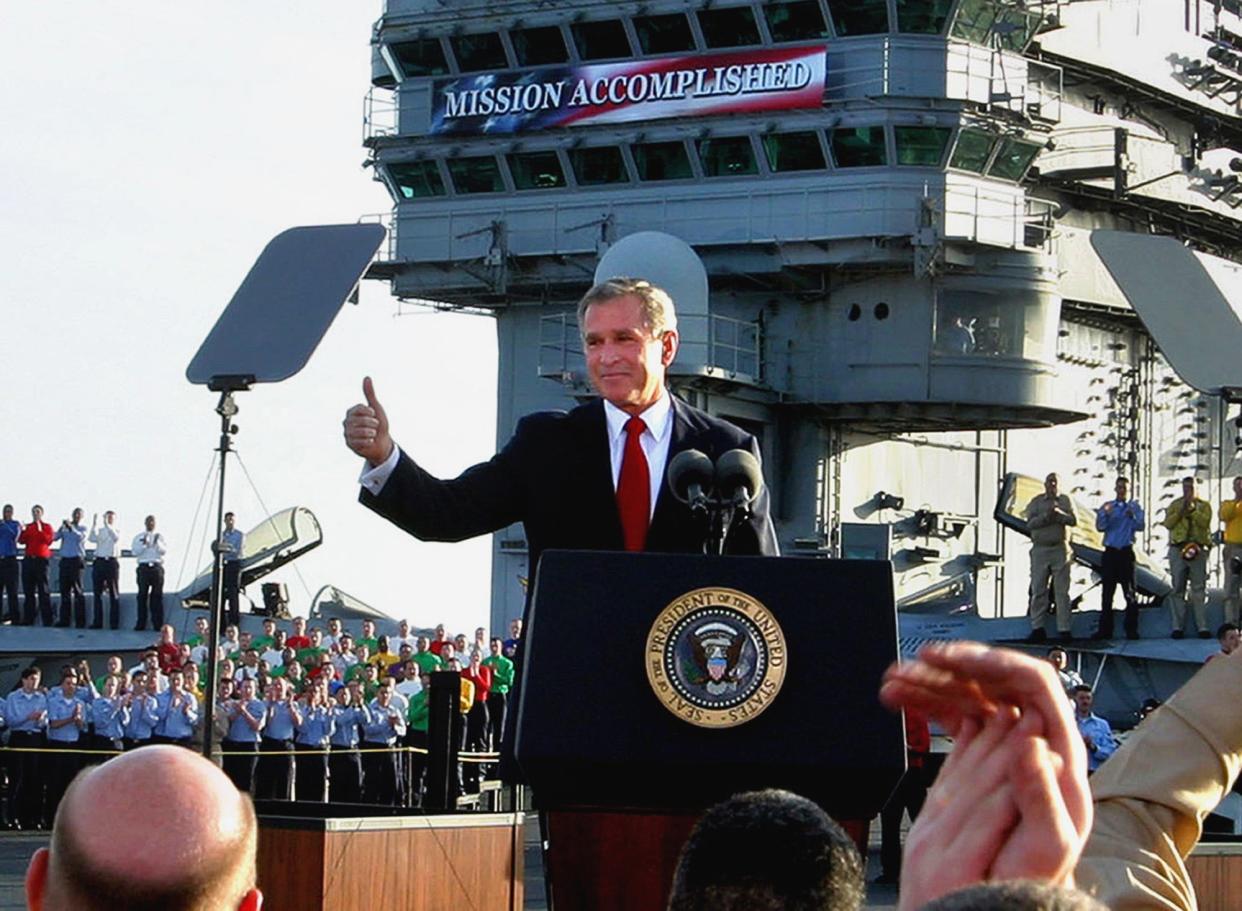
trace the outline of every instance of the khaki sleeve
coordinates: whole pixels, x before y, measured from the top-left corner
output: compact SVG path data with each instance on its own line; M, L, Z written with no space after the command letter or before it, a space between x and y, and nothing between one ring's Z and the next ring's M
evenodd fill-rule
M1242 766L1242 716L1222 694L1238 692L1242 685L1242 659L1220 659L1206 664L1172 699L1150 716L1092 778L1095 818L1089 839L1075 872L1076 883L1115 911L1152 908L1191 911L1197 907L1191 882L1183 861L1200 838L1203 820L1230 789Z

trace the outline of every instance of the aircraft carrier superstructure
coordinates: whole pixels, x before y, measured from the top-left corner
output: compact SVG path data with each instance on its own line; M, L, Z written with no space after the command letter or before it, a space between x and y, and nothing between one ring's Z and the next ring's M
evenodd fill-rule
M665 232L693 246L711 281L707 302L683 304L673 386L687 401L751 429L761 441L784 553L891 557L903 607L976 605L983 616L1020 615L1027 605L1026 541L993 519L999 484L1007 474L1062 473L1064 490L1091 506L1110 495L1115 474L1126 473L1154 519L1178 491L1178 477L1197 473L1214 503L1236 471L1234 414L1226 400L1185 386L1088 241L1095 228L1170 235L1228 265L1241 258L1242 30L1238 0L797 0L785 3L723 0L388 0L373 33L373 85L366 102L365 142L375 174L393 195L391 244L369 274L389 282L395 297L492 314L499 338L498 441L529 411L570 407L587 390L572 308L605 253L638 231ZM492 628L520 614L526 545L519 526L495 535ZM1140 541L1159 563L1166 541L1159 529ZM1196 301L1168 300L1193 326ZM1093 581L1080 566L1073 586L1080 595Z

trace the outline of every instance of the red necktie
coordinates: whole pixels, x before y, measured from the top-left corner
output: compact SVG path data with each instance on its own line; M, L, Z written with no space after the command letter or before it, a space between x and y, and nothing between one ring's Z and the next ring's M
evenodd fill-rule
M640 417L631 417L625 426L626 438L616 494L626 551L640 551L644 549L650 518L650 477L646 457L640 444L640 436L647 428Z

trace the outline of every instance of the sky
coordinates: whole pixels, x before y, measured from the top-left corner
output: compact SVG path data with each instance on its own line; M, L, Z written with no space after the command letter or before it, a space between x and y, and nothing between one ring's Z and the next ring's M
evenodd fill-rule
M381 0L218 0L212 4L64 1L0 4L0 330L9 382L0 403L0 502L12 503L23 521L37 501L56 524L78 505L87 515L115 508L123 533L137 533L143 516L153 512L169 540L166 589L180 589L207 560L204 517L193 523L218 437L215 395L186 381L184 369L267 241L292 225L348 223L391 209L391 198L363 166L363 101L370 84L370 28L381 12ZM486 622L490 587L490 538L450 546L417 542L356 503L360 462L342 444L341 418L360 397L362 376L372 375L398 441L428 469L449 477L495 451L495 324L485 317L423 312L402 315L386 284L367 281L358 306L346 304L306 368L292 379L240 394L236 448L258 494L232 459L226 504L245 530L263 519L262 501L273 511L296 504L311 508L323 527L324 545L271 577L288 585L294 612L306 612L311 593L330 583L394 616L466 632Z

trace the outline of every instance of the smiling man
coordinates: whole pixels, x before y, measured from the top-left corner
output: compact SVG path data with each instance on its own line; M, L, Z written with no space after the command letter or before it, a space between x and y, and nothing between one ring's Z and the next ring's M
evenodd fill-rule
M348 447L366 460L361 479L361 502L421 540L458 541L523 522L532 577L544 548L564 548L691 553L701 551L705 530L687 507L674 498L664 476L669 462L678 452L696 448L714 459L730 449L741 448L760 455L756 438L673 397L666 387L666 375L680 345L673 302L664 291L641 279L613 279L591 288L578 305L578 317L588 374L600 397L568 412L540 412L519 420L515 433L498 454L449 481L435 478L421 468L395 442L369 377L363 383L367 403L350 408L343 423ZM738 554L777 554L766 491L757 498L748 521L735 524L726 542L726 552Z

